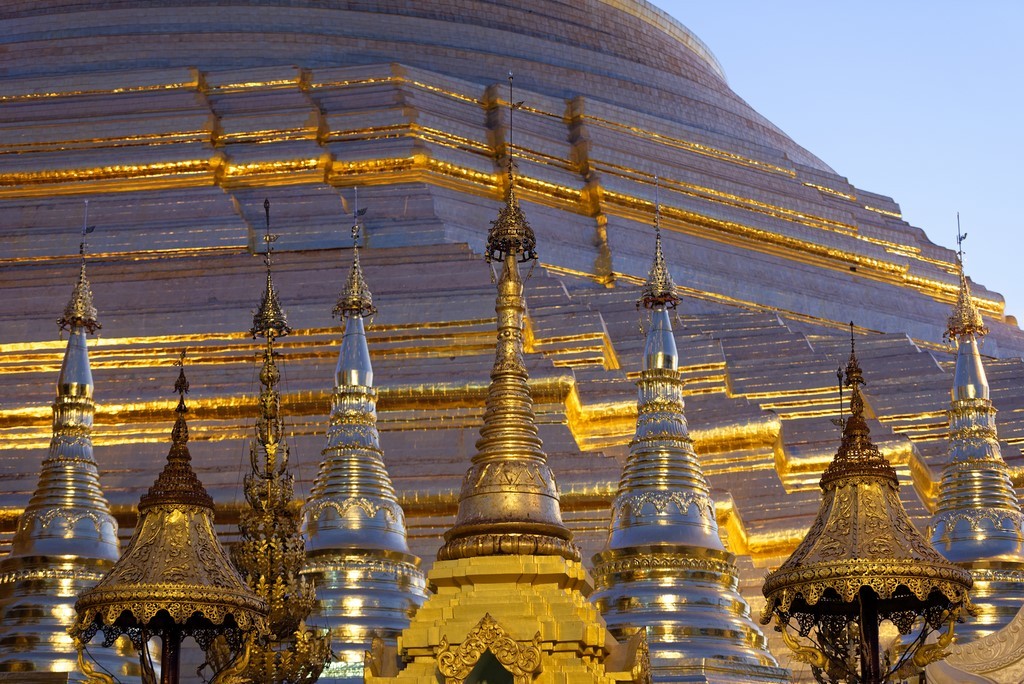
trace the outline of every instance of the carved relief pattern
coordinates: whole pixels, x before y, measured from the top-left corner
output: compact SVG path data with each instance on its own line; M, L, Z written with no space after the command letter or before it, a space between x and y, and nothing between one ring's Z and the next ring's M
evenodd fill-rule
M596 564L594 568L594 575L603 577L614 574L637 570L655 570L662 569L707 571L725 575L734 575L736 571L735 566L731 563L711 558L704 558L677 554L661 555L645 554L613 559L602 563Z
M359 510L368 518L373 519L381 512L388 521L404 524L404 513L399 505L395 502L379 499L373 500L363 497L349 497L341 500L335 499L320 499L310 502L305 509L305 514L308 520L315 520L320 518L326 509L332 509L341 517L346 516L351 510Z
M513 675L515 684L528 684L532 674L539 670L541 662L541 634L537 632L532 642L518 642L508 635L505 630L487 613L461 644L453 648L443 635L437 649L436 658L438 669L445 678L446 684L461 684L471 673L474 667L484 653L490 651L502 666Z
M977 532L982 530L986 521L990 524L990 528L996 530L1012 530L1020 534L1024 520L1024 516L1019 512L1002 509L965 509L942 513L936 515L929 529L933 531L943 523L947 532L953 529L958 522L967 522L970 526L971 530Z
M993 671L1004 668L1017 661L1024 660L1024 608L1004 628L994 633L967 643L954 645L947 659L948 664L969 672L980 673Z
M125 610L131 613L139 623L148 623L161 610L166 610L177 624L183 624L195 613L200 613L215 624L221 624L230 613L241 631L266 628L261 613L266 612L265 604L251 593L226 556L216 545L216 537L209 510L170 504L152 506L145 511L135 536L117 564L95 588L80 598L76 607L79 613L76 625L89 626L97 616L107 625L112 625Z
M687 515L692 507L696 509L699 515L710 520L715 520L714 501L708 496L699 492L689 491L654 491L648 490L626 494L616 498L613 510L613 524L622 516L627 516L640 514L645 506L650 505L659 515L665 513L672 505L680 515Z
M104 525L114 526L116 530L116 522L112 516L91 511L60 508L48 508L46 509L26 510L21 517L19 524L19 532L24 533L32 527L34 522L38 522L42 529L49 527L55 520L60 519L67 528L72 528L82 520L89 519L93 524L94 529L98 534Z

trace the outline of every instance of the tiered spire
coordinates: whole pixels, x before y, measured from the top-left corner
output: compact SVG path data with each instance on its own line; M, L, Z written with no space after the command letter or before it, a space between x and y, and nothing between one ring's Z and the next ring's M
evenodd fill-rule
M565 682L601 684L616 682L650 683L646 638L640 633L621 644L608 635L602 618L586 599L592 589L590 577L579 561L579 551L561 520L557 488L541 447L523 357L524 298L518 263L536 259L534 235L517 204L511 160L504 205L488 234L486 258L502 262L498 282L496 354L477 451L463 481L457 518L428 577L435 593L418 609L409 627L402 632L399 652L377 647L367 656L366 684L386 684L436 682Z
M571 533L561 520L558 491L539 438L523 355L523 330L526 307L518 263L537 260L535 236L520 207L515 192L514 163L510 156L505 202L489 231L486 248L487 262L499 261L501 270L497 285L497 342L483 424L470 469L463 480L456 523L445 535L446 542L437 555L439 560L492 555L558 555L570 560L580 560L580 551L571 541Z
M987 332L980 314L972 299L963 267L961 250L958 255L960 286L956 305L948 322L947 339L958 347L949 414L949 458L942 471L936 511L931 524L931 543L948 559L970 570L976 582L972 596L979 614L961 630L963 642L1003 626L1013 618L1024 596L1024 517L1000 450L989 386L979 350L979 341Z
M592 597L614 635L621 638L647 627L654 681L788 682L788 675L768 652L765 638L750 617L749 607L737 591L738 578L733 555L725 551L718 532L714 503L691 440L684 414L683 383L678 368L679 359L669 313L679 301L662 252L660 226L656 209L654 259L637 306L652 311L640 376L636 432L613 505L609 535L605 550L594 556L596 593Z
M304 576L315 583L318 602L312 621L333 631L335 660L326 669L319 682L362 682L364 653L376 636L393 645L398 633L408 625L411 614L425 599L425 579L419 568L420 559L409 552L404 515L383 460L376 423L376 393L363 320L376 312L359 263L360 216L366 211L355 209L352 228L353 260L349 276L334 310L345 326L338 360L327 441L319 471L303 513L307 560Z
M95 410L94 389L87 346L87 335L100 329L90 284L86 274L86 236L89 231L87 206L83 225L79 274L70 299L57 323L69 333L53 406L53 431L47 457L43 460L37 487L18 522L10 555L0 562L0 672L63 671L74 670L75 647L68 633L76 596L99 581L120 555L117 526L101 487L91 437ZM121 678L138 676L138 666L124 649L101 654L100 666Z
M277 387L281 374L275 362L274 342L291 332L272 280L273 242L279 237L270 233L270 203L265 199L266 226L265 245L266 286L254 316L250 333L265 340L260 378L259 414L255 429L255 438L250 446L250 472L244 477L244 490L248 507L242 511L239 523L240 541L230 549L232 560L252 590L268 604L269 612L268 626L272 637L266 642L257 645L244 676L263 684L298 684L315 681L330 655L329 635L308 630L304 622L313 609L316 601L313 584L300 576L305 560L304 542L300 530L301 514L294 505L294 479L288 468L289 448L285 440L280 394Z

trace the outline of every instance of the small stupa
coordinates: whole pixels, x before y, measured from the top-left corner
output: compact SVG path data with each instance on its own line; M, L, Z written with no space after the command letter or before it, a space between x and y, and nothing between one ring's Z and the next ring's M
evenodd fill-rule
M69 333L53 405L53 431L48 453L42 462L37 486L18 522L10 554L0 562L0 673L19 673L23 681L31 681L35 673L67 673L71 681L78 681L75 644L67 632L74 619L74 602L80 593L95 585L113 566L120 554L117 524L101 486L91 438L95 410L94 388L86 337L101 328L86 271L86 235L89 231L87 206L79 252L81 257L78 278L58 325ZM117 676L122 681L138 681L140 669L126 638L114 648L96 652L96 667Z
M962 253L958 259L960 283L958 298L948 322L946 337L956 348L956 362L949 412L949 457L942 471L935 514L931 523L931 544L947 559L970 571L975 584L971 596L977 614L960 628L958 642L964 644L1007 625L1013 619L1024 600L1024 516L1000 449L989 385L979 349L979 342L988 331L974 302L963 268Z
M425 578L419 568L420 559L409 552L404 514L383 460L376 423L377 394L363 320L376 314L371 292L365 281L359 259L360 210L356 209L352 227L353 259L349 275L333 313L345 323L336 371L328 435L319 470L303 512L303 529L306 536L306 564L303 576L315 585L317 601L310 623L331 630L334 658L317 681L335 684L362 682L365 651L373 647L374 639L393 648L399 632L408 626L411 615L426 598Z
M402 632L396 651L379 647L370 654L366 669L366 683L411 682L422 684L477 682L505 682L519 684L650 682L646 643L641 633L624 645L615 641L595 607L587 599L593 583L580 561L580 553L561 518L558 490L539 439L523 355L525 302L519 264L536 259L534 235L515 196L513 168L510 158L505 201L487 237L486 260L497 262L497 345L477 451L463 480L456 519L427 578L435 592L417 612L409 628Z
M606 549L594 556L596 591L592 599L619 640L645 630L649 643L652 674L655 682L789 682L789 672L779 666L767 649L767 640L751 618L749 606L738 592L738 575L733 555L725 550L719 535L714 502L688 432L677 349L669 315L679 302L662 250L659 213L656 205L654 259L637 306L651 311L640 379L636 430L614 502Z

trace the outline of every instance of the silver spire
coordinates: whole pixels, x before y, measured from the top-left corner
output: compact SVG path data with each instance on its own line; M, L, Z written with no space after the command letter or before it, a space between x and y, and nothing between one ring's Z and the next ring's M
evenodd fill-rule
M612 635L621 638L647 627L653 681L788 682L788 672L778 667L759 628L751 621L749 607L737 591L738 578L733 555L725 550L718 533L714 502L690 438L684 413L683 384L678 369L679 358L668 312L679 303L661 251L660 230L656 222L656 246L653 264L637 305L651 311L640 379L636 430L614 503L606 550L593 556L596 591L592 599L604 616Z
M69 337L57 383L56 399L53 404L53 431L48 453L42 462L37 486L18 522L10 554L0 562L0 672L75 671L76 648L66 629L73 623L76 596L96 584L120 556L117 525L101 487L91 437L95 409L94 386L87 346L87 335L100 327L85 266L85 237L89 229L87 207L80 248L81 261L78 278L67 306L58 322ZM127 644L118 643L120 647L99 652L98 664L121 678L138 678L139 666Z
M971 296L959 253L960 285L957 302L948 324L947 339L958 347L949 412L949 457L942 471L936 511L931 524L931 544L948 559L971 571L975 584L972 597L978 615L958 630L961 643L988 633L1012 621L1024 595L1024 517L1000 449L989 385L979 349L979 341L987 331Z
M363 212L356 210L352 232L354 245L352 269L335 311L342 318L345 328L338 360L326 448L309 499L303 509L303 526L306 539L307 564L302 574L316 585L318 604L309 622L332 629L335 660L327 666L318 682L363 682L363 655L377 636L393 645L398 634L408 625L411 615L426 598L424 576L419 569L420 559L409 552L406 535L405 519L383 459L376 422L376 394L363 320L376 312L358 260L359 217Z

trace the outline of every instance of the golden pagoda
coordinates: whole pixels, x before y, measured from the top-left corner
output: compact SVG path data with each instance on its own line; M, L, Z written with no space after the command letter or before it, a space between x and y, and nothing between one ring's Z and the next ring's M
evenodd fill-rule
M240 540L230 548L232 561L249 586L268 606L268 638L257 642L243 676L258 684L304 684L316 681L330 655L329 634L306 628L305 622L316 602L313 584L301 576L305 560L304 541L300 532L301 515L294 499L294 478L288 469L289 447L285 440L280 394L277 387L281 374L275 362L274 341L291 333L272 279L272 246L277 236L270 233L270 202L265 200L266 225L265 246L266 284L259 307L254 313L251 336L265 339L260 380L259 413L255 429L255 438L250 445L250 472L244 477L244 490L248 507L242 511L239 523Z
M82 653L94 636L101 631L105 645L126 634L139 652L144 683L156 683L156 666L151 655L150 639L160 638L159 670L160 684L178 684L181 674L181 649L183 640L191 636L204 652L221 639L232 655L214 674L212 684L233 684L246 667L256 639L267 634L267 604L253 593L235 570L215 533L212 500L193 470L188 445L185 395L190 387L184 372L184 351L175 390L179 396L167 463L149 490L138 502L139 520L126 550L98 584L80 595L74 607L77 617L69 631L78 647L79 666L89 675L88 684L113 684L113 679L98 670Z
M936 511L931 523L931 543L947 559L970 571L974 584L971 597L978 613L959 631L958 643L967 643L1007 625L1017 613L1024 598L1024 516L999 446L989 384L979 351L979 342L988 331L972 298L962 262L958 261L960 276L960 288L957 302L948 320L947 339L956 346L956 362L949 412L949 455L939 484Z
M434 594L423 604L399 639L397 652L378 646L367 658L366 684L401 682L461 684L465 682L566 683L630 681L650 682L646 643L641 633L625 644L616 643L594 606L586 600L593 586L560 513L558 489L539 440L523 353L525 302L519 264L536 259L535 237L516 199L512 161L510 157L505 202L488 235L486 260L497 262L497 344L477 451L462 483L456 520L427 577Z
M332 631L334 659L319 678L319 682L362 682L364 654L376 639L393 647L399 632L408 626L411 615L426 599L425 579L419 567L420 559L409 552L404 515L383 459L376 422L377 395L363 321L377 312L359 262L359 230L361 210L354 210L352 231L353 253L350 273L333 312L345 323L338 360L327 441L319 471L302 513L307 559L303 577L315 584L317 602L313 622Z
M80 249L81 260L77 282L58 324L70 333L57 384L57 396L53 404L52 436L47 457L43 460L36 490L18 521L10 554L0 562L0 673L19 673L22 681L32 681L33 673L72 673L76 668L76 648L67 631L74 619L74 602L80 593L96 584L116 561L120 553L117 523L101 488L96 461L93 456L92 429L95 410L94 389L86 338L100 328L91 287L86 275L85 246L87 227L83 227ZM137 680L140 669L125 638L115 650L97 653L97 666L123 680Z
M652 674L655 682L788 682L790 677L769 652L765 637L751 619L749 606L737 590L738 576L733 555L724 549L716 520L715 505L688 432L678 354L669 314L680 301L662 252L660 223L655 215L655 256L637 306L651 311L640 378L636 430L614 503L606 548L593 559L597 590L592 598L606 620L613 635L622 640L644 630L649 642Z

